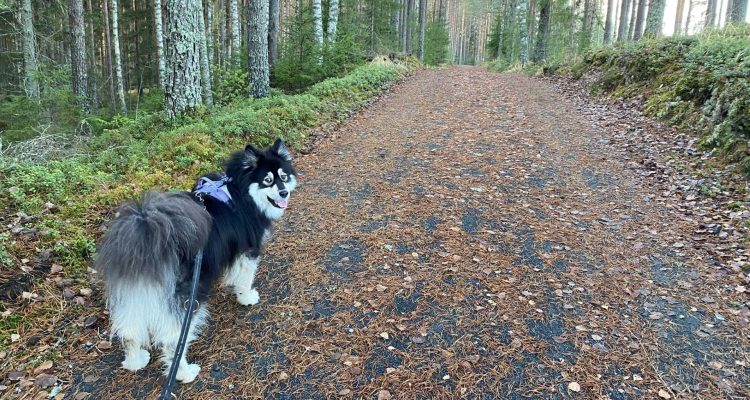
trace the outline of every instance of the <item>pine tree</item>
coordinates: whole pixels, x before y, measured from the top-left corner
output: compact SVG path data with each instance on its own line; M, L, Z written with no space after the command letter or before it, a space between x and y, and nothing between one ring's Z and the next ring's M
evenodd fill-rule
M90 105L88 98L87 69L84 28L83 11L83 0L69 0L69 11L68 9L71 44L70 50L71 54L71 86L73 93L78 97L81 106L82 112L88 113Z
M747 14L748 4L748 0L733 0L730 7L728 7L729 12L728 13L729 18L727 18L727 21L734 22L744 22Z
M229 44L229 53L231 61L230 65L234 68L238 68L240 64L240 50L241 46L240 31L240 27L238 5L238 0L229 0L230 10L231 37L231 41Z
M633 37L633 40L637 40L640 39L644 31L644 26L646 18L646 10L647 0L639 0L637 11L636 20Z
M613 34L613 30L615 9L615 0L608 0L607 5L607 12L605 21L604 34L604 43L607 44L611 43Z
M248 62L250 86L252 94L255 98L260 98L267 97L269 93L269 71L268 48L268 31L269 0L249 0L248 15L248 44L249 58Z
M89 73L88 72L89 97L91 101L91 106L92 110L97 110L99 107L99 103L97 79L97 66L96 61L97 57L96 52L97 46L94 31L94 24L92 20L94 18L88 18L88 41L92 45L88 46L89 50L87 53ZM93 16L92 0L87 0L87 10L89 15Z
M109 101L110 111L114 115L116 105L115 86L114 82L115 80L113 72L112 48L111 33L109 21L109 0L102 0L102 11L104 23L105 41L106 61L110 102Z
M122 66L120 47L119 16L119 4L118 0L111 0L112 39L112 43L111 43L114 55L114 69L117 88L117 96L119 103L120 109L123 113L127 111L125 99Z
M718 0L708 0L707 9L706 14L705 27L714 27L716 24L717 8L718 4Z
M39 98L40 92L37 77L38 72L36 48L35 30L33 24L33 13L31 4L31 0L21 0L18 18L20 26L21 25L23 54L24 58L24 88L28 97L35 98Z
M269 51L268 49L269 68L272 68L278 56L279 27L280 25L280 0L269 0L269 12L268 43Z
M198 0L166 0L165 19L167 25L166 44L167 74L166 73L164 107L167 114L170 118L174 118L193 108L202 104L201 95L201 76L199 35L195 34L202 28L199 22L198 14L200 10Z
M550 22L550 9L552 0L540 0L542 1L539 19L539 24L533 60L536 63L540 63L546 61Z

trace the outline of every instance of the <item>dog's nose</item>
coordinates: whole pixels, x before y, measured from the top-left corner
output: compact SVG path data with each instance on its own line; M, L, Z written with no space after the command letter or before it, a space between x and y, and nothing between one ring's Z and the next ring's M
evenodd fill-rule
M281 190L283 191L279 191L279 195L283 198L286 198L288 196L289 192L286 190Z

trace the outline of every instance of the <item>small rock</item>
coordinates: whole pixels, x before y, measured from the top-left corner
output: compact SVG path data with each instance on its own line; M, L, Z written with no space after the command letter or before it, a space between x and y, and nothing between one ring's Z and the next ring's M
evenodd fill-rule
M389 338L389 334L387 332L383 332L379 334L380 337L386 340L390 339Z
M388 289L387 288L387 287L380 284L379 283L376 287L376 290L379 292L383 292Z
M24 371L12 371L7 374L8 379L12 381L18 381L24 378L26 374L25 373Z
M663 389L660 389L658 393L659 397L666 399L671 399L672 397L669 393Z
M88 288L81 288L80 291L79 291L82 296L89 297L92 295L92 289Z
M86 318L83 323L85 328L91 328L97 323L98 319L98 317L93 315Z
M346 389L346 388L339 391L338 394L342 396L349 394L351 391L350 389Z
M658 312L654 312L650 314L649 317L652 320L657 320L663 318L664 316L662 313Z
M425 337L419 336L413 336L415 337L411 337L411 341L416 344L422 344L426 342L426 341Z
M289 377L289 375L285 372L280 372L278 376L278 380L280 381L284 381L288 379Z
M591 337L591 338L596 341L600 341L604 338L601 336L596 334L592 334Z
M576 382L570 382L568 385L568 389L574 392L580 392L581 390L581 389L580 385Z
M708 363L708 366L714 369L715 369L719 370L723 368L723 364L720 362L716 361L712 361Z
M378 400L387 400L391 399L392 395L391 394L388 390L380 390L378 393Z

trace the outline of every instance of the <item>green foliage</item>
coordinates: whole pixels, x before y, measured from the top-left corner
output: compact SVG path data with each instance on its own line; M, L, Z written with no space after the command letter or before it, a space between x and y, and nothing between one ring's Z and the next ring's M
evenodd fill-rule
M6 231L0 234L0 267L7 267L11 265L12 261L10 257L10 253L9 249L10 245L9 235Z
M228 153L249 143L261 146L269 144L277 137L283 138L292 148L299 146L309 130L316 125L341 118L403 76L409 69L399 64L361 66L348 75L323 81L311 87L306 93L287 95L275 90L269 98L236 100L231 104L196 113L171 122L160 112L132 117L121 116L108 120L93 118L91 124L97 127L94 137L82 148L78 149L79 156L49 161L39 164L0 158L0 205L41 217L38 223L45 246L54 247L58 259L72 275L83 271L95 249L95 240L104 214L135 194L151 188L184 189L192 183L195 176L217 168ZM0 265L10 263L7 238L0 236ZM56 213L46 212L48 201L60 208Z
M581 61L565 68L573 77L578 78L592 72L598 73L593 87L595 91L627 97L646 94L647 98L645 108L646 114L664 119L684 129L695 131L703 135L705 145L709 148L718 148L730 159L740 162L750 173L750 152L747 147L750 136L750 54L750 25L741 24L719 31L709 31L698 36L651 39L604 48L587 53Z
M248 81L248 74L246 70L216 68L213 71L215 83L212 86L214 103L218 105L225 105L233 103L240 99L246 98L249 92Z
M427 65L439 65L448 62L450 39L447 27L444 23L436 21L427 24L425 36L425 46L424 63Z

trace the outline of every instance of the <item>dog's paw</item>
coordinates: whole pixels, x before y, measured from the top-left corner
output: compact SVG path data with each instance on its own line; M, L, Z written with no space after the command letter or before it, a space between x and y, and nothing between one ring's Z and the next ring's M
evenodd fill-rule
M259 294L254 288L249 290L245 290L241 292L237 292L237 300L240 304L245 306L250 305L254 305L258 304L260 299Z
M183 383L189 383L195 380L201 370L200 366L196 364L188 364L185 366L179 368L176 374L175 379Z
M138 350L130 352L126 355L125 359L121 364L124 369L131 371L137 371L145 367L149 363L150 359L150 354L147 350L143 349L138 349Z

